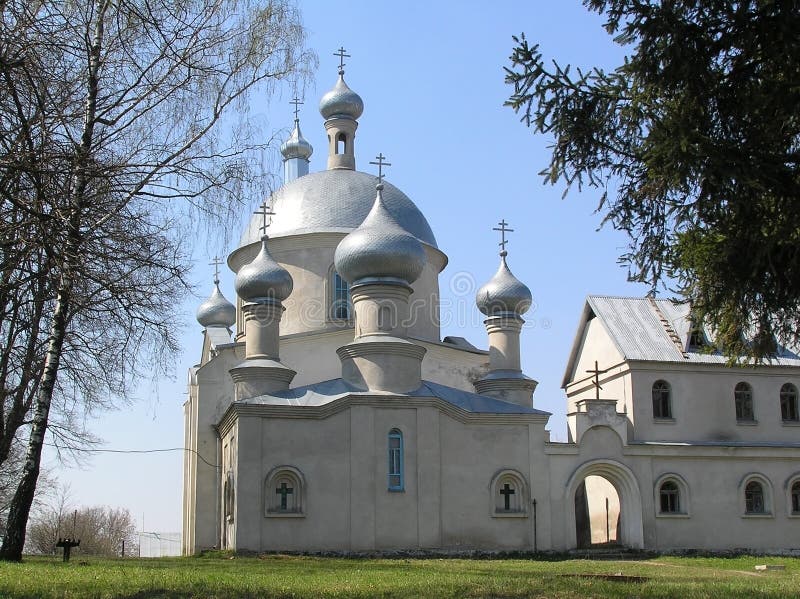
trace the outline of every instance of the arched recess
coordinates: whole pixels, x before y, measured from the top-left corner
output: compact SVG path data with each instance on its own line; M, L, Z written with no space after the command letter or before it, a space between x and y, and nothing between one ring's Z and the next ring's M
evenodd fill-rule
M489 484L489 498L490 516L499 518L506 517L527 517L530 493L526 479L519 471L511 469L503 469L495 473Z
M306 505L305 496L306 483L302 472L294 466L286 465L274 467L267 475L264 482L264 516L269 517L304 517Z
M587 476L593 475L602 477L609 481L615 488L619 496L620 506L620 523L619 527L620 543L630 548L644 548L641 493L637 479L631 470L623 464L614 460L598 459L583 463L574 471L566 485L564 501L566 521L565 525L567 548L572 549L577 547L575 496L578 488Z

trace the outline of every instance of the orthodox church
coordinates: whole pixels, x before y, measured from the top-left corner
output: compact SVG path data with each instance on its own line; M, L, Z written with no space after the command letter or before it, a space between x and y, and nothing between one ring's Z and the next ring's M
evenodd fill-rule
M297 117L290 138L282 145L285 183L254 216L226 263L235 274L236 304L224 299L218 283L196 314L204 334L199 364L191 369L185 412L185 455L183 481L183 552L190 555L211 547L246 551L553 550L609 545L657 550L714 549L788 550L800 548L800 357L788 348L768 364L734 369L714 350L711 332L693 323L687 306L660 299L589 296L584 305L563 380L568 414L568 442L552 442L546 428L550 414L534 407L535 380L522 372L519 337L532 292L510 271L507 251L501 251L497 273L477 292L475 309L485 315L488 350L476 348L460 337L440 337L438 277L448 262L423 214L402 191L383 179L384 156L377 157L378 177L355 170L354 141L364 102L346 83L340 66L338 81L319 103L328 139L327 170L309 173L310 144L303 138Z

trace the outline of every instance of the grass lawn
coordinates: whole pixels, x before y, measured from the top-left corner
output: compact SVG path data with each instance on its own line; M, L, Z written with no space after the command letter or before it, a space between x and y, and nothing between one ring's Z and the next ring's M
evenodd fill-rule
M272 555L259 558L229 558L222 556L196 558L108 559L75 556L67 565L54 558L28 558L20 564L0 563L0 598L163 598L167 599L268 597L277 598L359 597L404 598L415 597L450 598L549 598L604 597L747 598L800 597L800 559L771 557L699 558L661 557L636 561L545 560L385 559L339 559ZM785 564L785 571L754 572L755 564Z

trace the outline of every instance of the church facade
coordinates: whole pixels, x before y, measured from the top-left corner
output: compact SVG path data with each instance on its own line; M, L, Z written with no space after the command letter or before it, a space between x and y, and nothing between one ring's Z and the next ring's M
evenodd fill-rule
M532 407L536 381L522 373L519 335L532 294L511 272L504 249L497 272L476 294L476 309L486 316L488 350L479 349L460 338L439 336L438 277L448 262L423 214L403 192L382 179L383 156L378 156L378 178L355 170L354 139L364 102L346 85L342 68L337 82L319 103L329 141L327 170L309 174L310 145L303 137L298 122L283 148L285 183L253 219L226 263L235 274L236 304L224 299L216 281L212 295L197 311L204 333L200 362L189 372L189 395L184 407L183 552L190 555L211 547L246 551L559 550L617 544L638 549L800 549L800 358L788 349L767 365L735 369L713 350L710 332L692 325L688 307L664 299L588 297L563 379L568 411L568 443L551 442L546 427L550 414Z

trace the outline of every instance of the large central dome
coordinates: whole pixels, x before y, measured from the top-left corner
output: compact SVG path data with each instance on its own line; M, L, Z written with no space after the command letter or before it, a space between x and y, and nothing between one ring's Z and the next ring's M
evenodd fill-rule
M292 181L273 194L271 204L274 215L266 233L272 238L319 232L339 232L348 233L358 227L366 217L375 202L376 177L362 172L344 169L334 169L308 174ZM383 199L387 209L403 228L424 243L437 247L434 235L425 217L408 197L392 184L384 182ZM254 215L241 238L240 247L260 241L262 216Z

